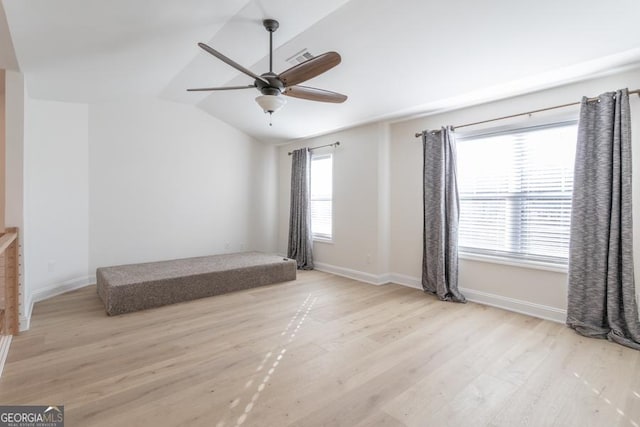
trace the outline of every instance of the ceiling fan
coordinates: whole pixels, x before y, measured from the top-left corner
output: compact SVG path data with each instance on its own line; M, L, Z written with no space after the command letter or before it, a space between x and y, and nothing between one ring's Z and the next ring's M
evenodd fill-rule
M305 61L286 70L279 74L273 73L273 34L279 27L278 21L271 19L265 19L262 24L269 33L269 71L260 75L256 74L232 60L218 51L203 43L198 43L199 47L241 72L253 78L255 82L251 85L186 89L189 91L211 91L232 90L254 88L258 89L262 94L255 99L265 113L271 114L281 108L287 102L281 95L315 101L334 103L341 103L348 99L346 95L322 89L298 85L321 74L341 63L341 56L335 52L328 52Z

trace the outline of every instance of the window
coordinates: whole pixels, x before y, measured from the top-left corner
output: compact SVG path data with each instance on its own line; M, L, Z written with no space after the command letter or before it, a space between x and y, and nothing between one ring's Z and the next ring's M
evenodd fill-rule
M310 194L311 208L311 224L313 239L332 240L332 154L323 154L321 155L313 155L311 161L311 175L310 184L311 190Z
M573 121L543 126L458 138L458 157L457 169L460 204L459 245L461 252L559 264L567 264L575 150L577 135L577 123Z

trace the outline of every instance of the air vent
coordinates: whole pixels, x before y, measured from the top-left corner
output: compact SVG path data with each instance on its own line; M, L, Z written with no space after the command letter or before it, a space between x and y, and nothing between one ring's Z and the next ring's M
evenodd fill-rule
M313 55L309 53L307 49L305 48L285 60L292 65L297 65L310 59L314 57Z

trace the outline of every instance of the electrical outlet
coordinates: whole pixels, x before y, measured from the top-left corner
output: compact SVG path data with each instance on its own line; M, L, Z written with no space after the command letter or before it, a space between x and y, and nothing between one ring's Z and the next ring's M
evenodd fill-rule
M55 268L56 262L52 260L48 262L48 272L51 273L55 271Z
M224 250L229 250L230 248L230 243L228 242L226 242L224 248L226 249Z
M372 261L371 256L372 255L368 254L366 256L366 262L367 264L371 264Z

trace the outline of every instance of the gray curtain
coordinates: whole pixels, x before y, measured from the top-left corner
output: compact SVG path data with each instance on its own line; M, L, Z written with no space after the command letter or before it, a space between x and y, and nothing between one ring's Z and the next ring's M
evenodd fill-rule
M604 338L640 350L640 324L635 293L632 242L631 124L628 91L625 89L601 95L597 101L590 102L583 97L580 114L574 178L569 263L567 324L581 334L590 337Z
M440 300L459 302L466 302L465 298L458 290L458 237L459 205L456 174L456 148L451 127L443 128L439 131L423 131L423 151L424 155L423 178L423 201L424 207L422 285L424 291L437 295Z
M287 257L296 260L298 269L309 270L313 269L312 239L311 226L310 201L310 151L306 148L293 150L292 157L291 184L290 213L288 247Z

